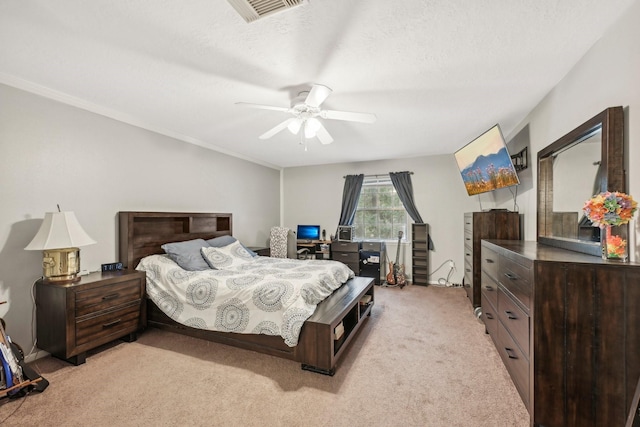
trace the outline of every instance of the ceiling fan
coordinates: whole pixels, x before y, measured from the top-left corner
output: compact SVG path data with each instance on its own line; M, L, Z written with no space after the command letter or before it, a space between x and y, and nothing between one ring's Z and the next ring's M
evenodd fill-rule
M283 130L288 129L294 134L300 133L301 139L317 137L322 144L329 144L334 141L319 119L327 119L369 123L373 123L377 120L375 114L328 110L321 109L321 105L333 91L329 87L319 84L313 84L310 90L301 92L293 99L289 108L243 102L239 102L235 104L253 108L264 109L288 113L294 116L282 122L258 137L261 139L268 139Z

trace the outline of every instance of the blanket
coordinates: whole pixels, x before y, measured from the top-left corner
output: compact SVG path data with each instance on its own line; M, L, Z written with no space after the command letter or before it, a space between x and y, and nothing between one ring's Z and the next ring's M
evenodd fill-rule
M262 257L251 257L239 263L233 262L226 266L204 271L186 271L165 255L152 255L142 259L136 270L145 271L147 278L147 295L160 309L172 319L189 327L226 332L253 334L280 335L291 348L297 345L302 324L313 314L317 305L355 274L347 266L337 261L323 260L303 260Z

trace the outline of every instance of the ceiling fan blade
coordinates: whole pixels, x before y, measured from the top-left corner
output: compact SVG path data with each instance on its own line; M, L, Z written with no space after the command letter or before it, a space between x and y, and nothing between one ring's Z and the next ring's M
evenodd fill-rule
M280 107L267 105L250 103L242 102L236 102L235 104L251 108L262 109L277 111L284 112L289 112L291 108Z
M374 123L377 119L376 114L366 113L362 113L342 111L328 110L322 110L320 113L320 117L327 119L331 119L338 120L359 122L366 123Z
M287 126L293 121L297 119L295 118L289 118L263 134L259 136L259 139L265 140L270 138L281 131L287 128Z
M328 144L332 143L334 141L333 139L326 129L321 123L320 126L316 133L316 135L321 143L325 145Z
M304 103L312 107L319 107L327 98L332 92L330 88L326 86L318 84L313 84L313 85Z

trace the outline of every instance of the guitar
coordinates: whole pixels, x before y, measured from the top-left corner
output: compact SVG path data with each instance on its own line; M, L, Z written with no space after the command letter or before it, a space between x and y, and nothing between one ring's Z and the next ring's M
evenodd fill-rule
M389 272L386 279L388 284L392 285L396 285L402 288L406 283L406 279L404 275L404 265L399 264L399 259L401 240L404 232L400 231L398 233L398 243L395 263L391 262L389 264Z

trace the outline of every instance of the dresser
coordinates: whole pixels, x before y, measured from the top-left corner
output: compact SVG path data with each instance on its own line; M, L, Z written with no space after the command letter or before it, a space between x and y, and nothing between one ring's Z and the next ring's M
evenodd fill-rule
M482 317L493 342L530 414L532 425L549 427L562 426L623 426L631 408L635 389L640 376L640 265L605 262L597 257L531 242L515 240L482 240L482 250Z
M520 239L520 215L518 212L500 211L474 212L464 213L464 272L463 285L467 296L475 309L481 306L481 293L480 289L481 277L481 264L480 260L481 252L481 239Z
M344 263L354 272L356 276L360 276L360 252L361 246L360 242L333 241L331 244L331 259Z
M129 341L135 340L137 331L146 325L146 314L144 301L146 277L144 272L127 270L121 271L93 273L83 277L77 283L59 284L46 283L41 280L36 282L35 289L37 324L37 346L57 357L78 365L85 362L87 351L119 338L124 338Z

